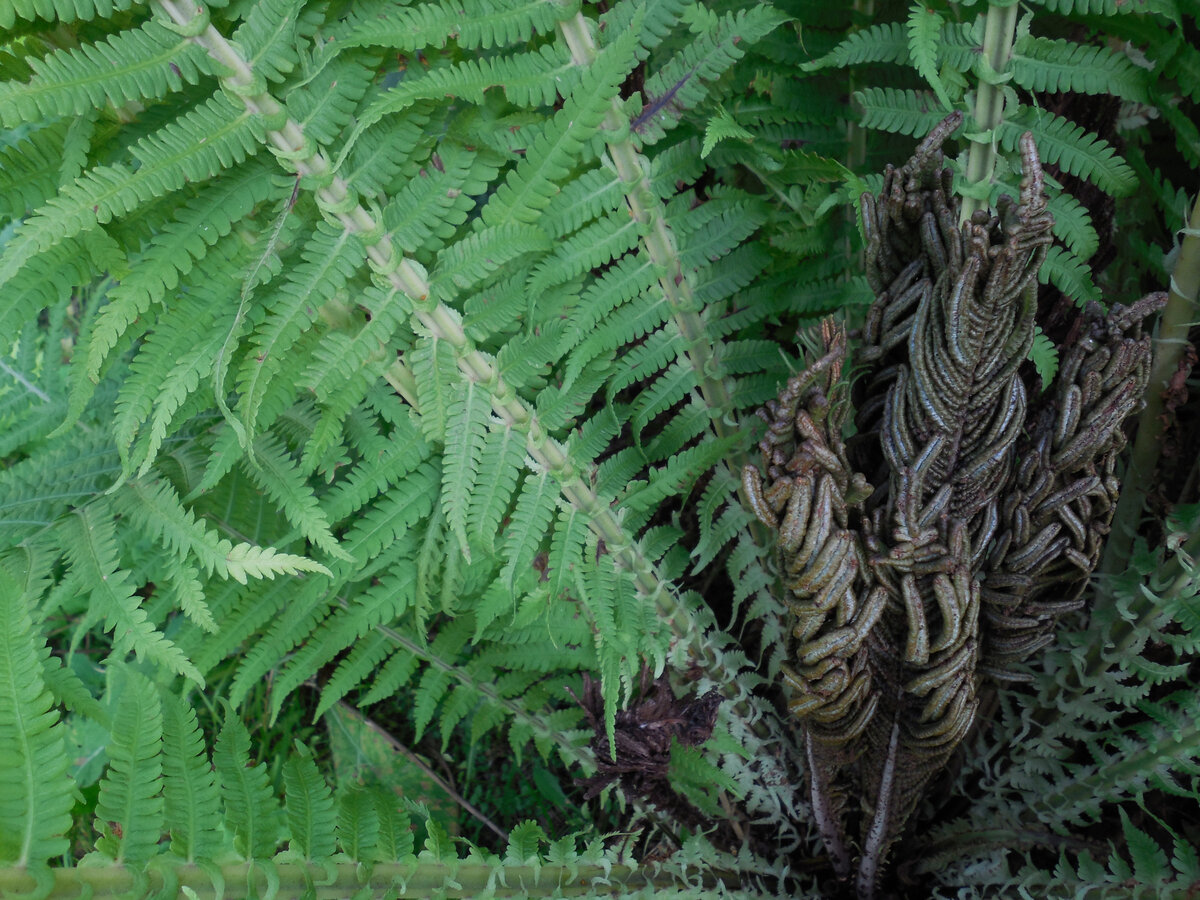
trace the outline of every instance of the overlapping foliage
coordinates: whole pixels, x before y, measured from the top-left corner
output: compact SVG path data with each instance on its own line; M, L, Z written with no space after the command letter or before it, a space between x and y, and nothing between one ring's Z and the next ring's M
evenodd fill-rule
M1172 204L1177 190L1138 147L1127 155L1032 103L1033 92L1072 91L1121 97L1139 115L1160 114L1194 158L1186 114L1195 51L1168 31L1172 9L1153 18L1082 7L1083 44L1024 21L1009 76L992 78L977 45L986 31L922 4L899 23L855 30L819 4L742 5L627 1L588 9L571 0L146 3L0 0L0 216L0 457L0 743L18 763L0 768L0 890L77 890L97 873L118 873L112 891L205 890L232 880L297 894L323 879L385 891L574 882L618 892L669 884L703 891L782 868L817 845L802 795L801 752L767 696L787 647L768 542L740 500L738 475L756 439L751 415L800 364L791 333L799 320L842 309L851 320L871 296L849 207L882 159L903 159L911 148L867 129L921 136L981 80L1006 92L995 136L995 177L968 179L983 200L1011 188L1003 153L1030 127L1046 160L1111 192L1152 185L1147 203ZM698 695L715 687L727 697L708 756L680 748L675 783L701 810L722 810L769 864L721 858L691 838L657 876L624 865L619 849L517 825L500 857L458 849L428 808L408 810L423 837L375 790L321 774L319 747L253 743L296 708L326 717L348 700L376 713L401 699L415 740L431 730L466 754L489 742L591 772L586 715L571 698L587 672L600 680L608 741L646 666L688 674ZM971 745L999 797L1054 797L1045 784L1063 785L1064 802L1032 814L1065 830L1138 795L1137 777L1175 787L1196 742L1183 697L1164 693L1093 746L1146 754L1151 769L1081 768L1072 747L1046 731L1054 768L1033 780L1018 693L999 695L1010 765ZM1076 301L1097 294L1085 262L1108 232L1052 183L1057 238L1042 274ZM1114 702L1141 709L1106 666L1090 661L1079 684L1038 686L1048 722L1088 701L1103 725ZM1136 646L1162 624L1150 607L1189 622L1182 575L1124 625L1098 615L1087 628L1123 628ZM963 829L931 839L942 884L984 885L961 860L982 852ZM1164 258L1134 227L1116 237L1139 248L1109 281L1166 274ZM1046 869L994 859L997 884L1045 882ZM1136 866L1155 865L1152 838L1126 817ZM902 75L872 80L845 65L910 64ZM1054 878L1103 881L1073 854ZM1088 807L1067 780L1106 789L1106 809ZM1183 672L1145 664L1147 683L1172 685ZM984 800L964 816L976 830L1001 800ZM1122 36L1142 53L1117 54L1098 37ZM811 889L813 872L796 866L787 890ZM850 87L867 113L862 125L841 98ZM248 733L252 700L271 721Z

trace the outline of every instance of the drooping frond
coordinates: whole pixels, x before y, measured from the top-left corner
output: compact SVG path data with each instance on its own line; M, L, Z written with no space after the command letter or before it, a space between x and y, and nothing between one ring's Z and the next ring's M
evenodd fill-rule
M222 578L231 578L244 585L248 578L267 578L304 571L324 572L324 567L307 559L277 552L272 548L255 547L247 543L234 544L216 534L183 505L169 483L133 481L121 488L112 500L123 514L139 524L146 534L179 557L193 559L209 574L215 573Z
M62 525L63 550L90 593L89 619L104 621L106 630L113 633L115 651L121 655L131 652L199 683L204 682L200 673L175 644L154 627L141 603L131 572L120 567L114 522L105 504L98 503L75 510Z
M273 191L264 166L250 165L215 180L194 199L186 203L175 221L167 224L155 236L145 254L126 278L109 293L109 298L92 333L87 355L87 372L90 379L96 380L104 360L126 328L154 304L162 302L165 297L220 238L228 235L234 224L252 212L256 205L267 200Z

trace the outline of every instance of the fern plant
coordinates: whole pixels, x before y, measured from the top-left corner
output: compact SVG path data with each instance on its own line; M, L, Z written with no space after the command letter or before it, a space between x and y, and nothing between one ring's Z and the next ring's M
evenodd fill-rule
M1010 89L998 61L987 69L955 7L912 9L904 26L887 26L808 2L750 5L631 0L590 8L571 0L119 2L0 0L0 458L0 893L246 893L492 891L819 891L828 873L804 790L804 752L773 702L789 631L768 537L743 501L740 474L759 435L753 414L801 364L795 326L835 310L853 319L870 299L852 206L879 167L910 150L871 129L917 136L943 116L916 93L825 64L910 63L943 106L1004 95L1002 121L973 123L966 172L989 139L1008 152L1027 126L1066 175L1085 175L1110 192L1150 183L1163 198L1175 190L1143 157L1126 164ZM709 839L642 799L647 835L638 847L518 823L493 850L455 846L454 824L416 799L340 771L323 729L352 702L377 720L400 720L411 743L464 757L491 745L550 770L588 777L612 759L645 672L671 675L679 695L721 697L715 720L681 730L658 764L679 803L723 824ZM1158 20L1088 6L1077 11L1089 33L1123 35L1163 65L1153 78L1115 52L1004 22L1026 64L1009 79L1023 91L1086 90L1159 110L1187 145L1186 119L1172 107L1195 54ZM1076 299L1090 295L1087 215L1065 192L1050 191L1063 251L1048 255L1046 276ZM1163 728L1143 740L1138 720L1098 742L1138 740L1167 780L1163 750L1184 706L1159 698ZM1135 866L1155 865L1174 838L1126 808ZM993 185L972 174L965 193L987 202L1015 179L1000 155ZM927 857L961 861L980 849L931 837ZM1039 858L1004 868L1004 884L1045 880ZM587 674L599 682L595 727L579 702ZM837 96L854 90L869 116L852 122ZM303 722L297 741L260 741L284 722ZM670 859L639 866L660 834ZM1118 803L1134 791L1132 774L1109 787ZM1125 640L1142 641L1151 620L1135 619ZM1062 870L1100 878L1075 854ZM1098 698L1117 689L1092 666ZM1089 783L1069 753L1060 770Z

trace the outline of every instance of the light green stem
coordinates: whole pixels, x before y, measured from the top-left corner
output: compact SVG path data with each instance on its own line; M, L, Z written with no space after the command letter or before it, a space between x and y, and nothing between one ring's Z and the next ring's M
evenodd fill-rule
M987 207L987 197L996 162L995 131L1002 122L1004 107L1004 94L1000 87L1011 56L1019 10L1017 5L992 3L988 6L985 22L983 55L992 72L985 74L977 88L974 114L975 126L978 132L971 140L965 174L965 193L961 215L963 221L967 220L978 210Z
M1129 464L1122 482L1121 495L1113 518L1111 535L1106 547L1101 572L1110 575L1124 571L1129 560L1148 489L1152 481L1161 452L1166 423L1164 419L1164 391L1180 366L1190 328L1200 320L1200 306L1196 303L1200 288L1200 197L1192 209L1188 230L1180 247L1171 279L1167 305L1162 316L1143 410L1139 417L1137 432Z

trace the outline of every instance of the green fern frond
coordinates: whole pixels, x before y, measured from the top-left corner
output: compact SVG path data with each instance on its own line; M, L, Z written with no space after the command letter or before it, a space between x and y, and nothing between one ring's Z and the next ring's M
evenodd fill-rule
M15 237L6 245L0 259L0 284L6 284L36 255L65 240L96 228L190 182L201 182L258 151L261 128L252 115L222 95L216 95L129 149L138 165L135 172L125 165L99 166L85 173L23 222Z
M418 7L401 7L381 16L374 13L360 21L351 21L344 38L349 46L382 45L401 51L410 52L429 46L441 47L451 40L464 49L489 49L528 41L534 34L552 31L557 22L575 14L576 6L571 3L558 4L549 0L470 0L462 4L428 3Z
M274 854L281 823L279 804L272 789L266 766L262 761L252 766L249 753L250 738L245 726L230 707L226 706L224 721L213 752L213 764L217 775L227 826L234 836L234 844L240 854L249 859L266 859Z
M321 500L331 522L339 522L369 503L376 495L399 482L430 455L430 449L421 437L408 411L395 396L375 389L368 396L368 400L391 428L387 438L374 423L354 414L347 418L347 430L363 453L362 459L350 468Z
M576 88L553 119L532 139L524 159L514 168L480 212L480 224L494 227L511 222L532 223L557 192L557 185L577 163L585 144L598 131L623 80L633 66L636 32L632 31L617 38L584 74Z
M0 749L0 860L19 868L37 868L68 850L66 833L70 826L73 782L69 778L64 726L40 673L50 650L35 631L28 612L29 597L4 567L0 567Z
M718 107L718 114L711 118L706 125L704 139L701 149L701 157L706 158L720 141L733 139L752 142L755 135L744 127L723 107Z
M367 254L357 235L321 221L301 252L302 263L290 272L282 285L261 300L265 316L249 338L246 358L238 370L237 385L240 396L237 411L247 434L253 434L265 394L285 364L287 356L301 336L315 322L322 306L354 276Z
M952 109L953 105L940 76L938 66L938 44L944 21L941 15L931 8L921 3L915 3L911 8L906 26L908 41L908 53L911 62L923 79L933 90L944 110Z
M480 385L469 381L457 393L448 410L446 437L446 452L443 458L442 485L441 495L443 510L450 528L459 540L460 550L470 559L470 542L467 536L469 507L480 472L480 464L486 442L491 409L490 399Z
M310 541L326 553L335 558L347 558L346 552L339 548L337 540L333 537L328 520L312 488L306 483L285 446L271 432L258 436L255 442L255 455L258 465L246 465L246 472L277 505L291 523Z
M1069 92L1117 96L1130 102L1143 103L1150 102L1147 87L1148 73L1134 64L1126 55L1107 48L1079 44L1060 39L1026 36L1015 45L1010 67L1014 82L1029 91L1042 93Z
M78 509L61 524L63 548L72 565L88 586L90 598L89 619L105 619L105 630L113 633L116 654L134 653L202 685L204 678L176 645L154 627L137 597L130 572L120 567L114 524L111 515L102 503Z
M359 706L367 706L391 696L406 684L419 667L420 659L406 648L397 648L394 643L389 642L386 662L377 668L371 680L370 688L360 702Z
M431 493L431 488L442 481L437 466L431 462L409 459L405 463L418 462L397 483L372 506L359 514L353 525L341 539L341 547L363 565L378 556L383 547L397 541L411 526L430 515L436 490Z
M93 438L60 443L43 451L41 457L22 459L0 472L0 537L7 546L14 546L52 523L72 506L84 503L108 487L120 473L119 459L107 440L96 434Z
M763 4L712 19L686 47L676 54L646 81L644 91L648 99L643 109L631 124L631 128L648 146L661 140L680 120L685 111L693 109L707 96L710 84L717 79L744 55L743 46L759 40L784 22L786 17L769 5Z
M294 69L299 59L299 47L307 29L304 22L306 14L302 0L260 0L251 6L249 14L232 37L244 54L245 61L255 78L279 82Z
M287 93L286 102L288 112L308 137L323 145L331 144L351 120L358 105L371 82L378 64L378 56L368 52L353 51L342 53L302 86Z
M552 253L536 265L526 288L536 303L549 287L565 282L591 271L601 269L633 248L638 243L638 223L623 210L618 209L568 236L560 236Z
M392 286L386 290L370 285L358 297L358 302L369 314L369 320L362 323L352 335L332 331L318 347L301 380L302 384L311 390L321 404L327 405L351 383L356 383L359 373L387 359L383 352L392 342L393 337L411 313L411 308L404 294ZM365 386L361 395L346 405L337 417L339 422L366 393ZM379 375L381 371L365 373Z
M379 839L380 823L371 792L362 786L352 785L339 792L337 800L336 837L337 845L349 858L367 861L375 859L375 854Z
M62 182L60 169L70 123L64 119L39 128L30 129L18 140L8 141L0 150L0 217L10 219L21 217L29 210L40 206L55 193Z
M505 342L496 357L496 369L506 383L517 389L540 383L548 368L558 359L557 348L562 332L561 323L552 321L537 325L537 333L519 335Z
M279 192L268 177L265 166L253 163L217 178L195 198L185 203L177 216L156 233L145 253L127 276L109 292L107 305L102 309L87 349L87 375L95 381L108 354L128 327L154 304L159 304L192 270L195 264L203 259L218 239L229 234L234 224L249 215L255 207Z
M613 310L623 306L650 289L656 279L653 267L646 255L641 252L624 256L591 284L583 293L567 324L560 347L560 353L564 355L588 341L599 323ZM591 341L588 351L578 351L584 364L604 352L604 341ZM566 383L573 381L569 368ZM661 324L661 318L653 324ZM575 374L584 369L582 365Z
M139 866L155 855L164 820L162 790L163 752L163 717L157 689L146 677L131 669L119 670L116 707L112 715L112 731L106 749L110 764L100 783L99 799L96 808L96 829L102 836L97 842L97 849L124 865Z
M124 12L136 5L135 0L99 0L95 2L72 0L5 0L0 5L0 28L8 29L13 26L17 19L28 20L40 19L68 23L79 21L90 21L98 16L102 19L108 17L113 11Z
M230 306L239 293L238 268L246 262L245 247L234 235L219 241L200 264L185 293L179 294L170 308L145 315L146 325L154 327L140 345L119 391L115 408L113 431L127 474L148 471L179 412L196 394L212 368L232 320ZM106 319L104 307L96 328L118 327L127 310L115 309L113 319ZM90 386L90 381L71 396L76 408L82 411L78 402ZM100 347L94 330L89 347ZM202 329L203 339L196 341L196 328ZM126 330L114 340L130 335Z
M549 239L539 227L515 222L507 222L502 225L478 229L439 254L438 263L431 275L430 288L443 297L454 296L459 290L464 291L475 288L495 273L500 267L526 255L549 249Z
M1183 41L1177 41L1173 44L1163 39L1159 44L1173 47L1173 52L1163 66L1163 75L1177 82L1181 91L1194 102L1200 97L1200 53L1194 47Z
M863 111L861 122L862 127L911 136L923 136L944 118L944 110L930 93L905 89L871 87L854 93L855 102Z
M1057 347L1038 327L1035 331L1034 339L1030 349L1029 356L1042 382L1042 391L1047 390L1058 370L1059 362L1059 355Z
M1155 0L1037 0L1037 5L1043 6L1051 12L1066 15L1095 15L1108 17L1158 11L1159 5Z
M16 335L24 323L35 319L42 310L57 305L71 294L72 289L90 280L91 261L86 254L81 240L66 240L39 256L39 265L25 267L15 272L15 276L4 286L5 302L0 308L0 328L5 334ZM6 257L0 255L0 263ZM6 245L11 247L15 240Z
M336 167L345 179L347 184L365 196L375 196L400 190L394 184L401 173L419 168L420 161L427 157L431 149L431 142L424 131L430 120L432 104L422 103L407 112L404 117L385 120L364 132L354 143L342 166L340 157Z
M731 437L710 441L698 446L682 450L672 456L666 465L653 472L644 480L635 481L629 485L623 504L629 510L648 511L665 497L683 494L690 490L700 476L719 461L737 438Z
M592 329L590 333L570 354L566 366L565 383L569 385L586 370L590 369L596 360L614 353L618 347L631 345L657 329L669 318L671 311L664 299L656 302L626 303L618 308L602 323ZM677 332L660 332L664 341L677 337ZM631 374L631 360L625 359L622 369ZM643 273L648 277L653 278L653 271ZM659 347L652 347L645 353L652 353Z
M1049 197L1047 206L1055 220L1052 232L1057 240L1062 241L1070 252L1081 260L1089 260L1099 248L1099 239L1088 212L1074 197L1065 192L1056 192Z
M650 2L638 2L634 0L622 0L609 8L600 18L600 29L610 34L619 34L631 28L638 28L639 60L670 37L691 6L690 0L654 0Z
M898 22L876 24L854 31L833 50L819 58L806 63L801 68L805 71L815 71L825 68L835 67L839 68L868 63L906 63L909 58L909 41L904 25Z
M504 542L501 558L505 560L502 576L503 581L511 586L527 572L541 548L542 542L555 513L559 494L558 487L547 472L529 474L525 477L508 525L504 534Z
M80 676L59 657L51 656L43 659L42 674L45 683L56 703L62 704L68 711L95 721L99 725L106 728L110 726L110 718L105 708L98 702ZM24 591L25 596L37 596L34 591L27 586Z
M522 436L509 426L494 422L487 433L480 457L476 487L470 496L467 523L471 529L470 539L489 552L494 553L496 536L500 533L500 524L512 501L524 463L525 448Z
M505 56L461 61L451 66L432 69L420 78L407 79L374 100L364 111L341 152L340 162L355 145L360 135L384 117L403 112L423 100L436 100L449 96L476 103L483 103L487 92L493 88L499 88L512 103L522 106L548 106L570 95L582 74L560 44L549 44L533 51Z
M453 238L474 207L476 197L485 192L500 166L491 154L473 152L452 144L446 144L439 148L435 164L426 167L422 177L408 181L384 210L384 222L391 234L394 244L406 252L439 250Z
M410 362L415 377L421 413L419 421L426 438L439 444L443 444L448 418L448 412L458 378L453 350L446 341L434 337L419 341L410 354Z
M394 555L386 569L378 572L371 585L331 613L314 631L311 638L295 650L278 678L272 711L273 715L279 712L287 697L305 681L310 672L334 659L349 648L355 649L338 668L338 672L322 692L322 707L327 708L360 682L366 673L360 673L355 681L348 681L351 669L357 668L358 660L353 658L361 644L373 644L363 640L377 628L389 626L414 605L416 580L413 561L406 551ZM378 662L383 656L372 651L366 654ZM343 688L333 684L346 680Z
M1053 284L1078 305L1091 301L1099 302L1103 298L1091 278L1091 271L1083 261L1071 253L1053 245L1048 251L1038 275L1039 282Z
M272 548L257 547L244 543L235 546L225 538L221 538L196 518L192 511L185 508L169 483L136 480L127 483L112 497L115 507L138 524L151 539L161 543L171 552L182 558L193 557L207 572L245 584L248 578L273 578L277 575L302 572L328 572L323 566L301 557L280 553Z
M1107 193L1119 196L1129 193L1136 185L1136 176L1110 144L1068 120L1046 111L1025 107L1004 122L998 132L1000 143L1008 153L1016 149L1021 134L1027 131L1032 132L1043 162L1057 165L1071 174L1089 180Z
M562 187L561 192L553 198L549 206L543 211L539 224L552 239L557 239L576 231L586 224L618 208L623 199L622 186L611 171L603 167L596 167L578 175Z

